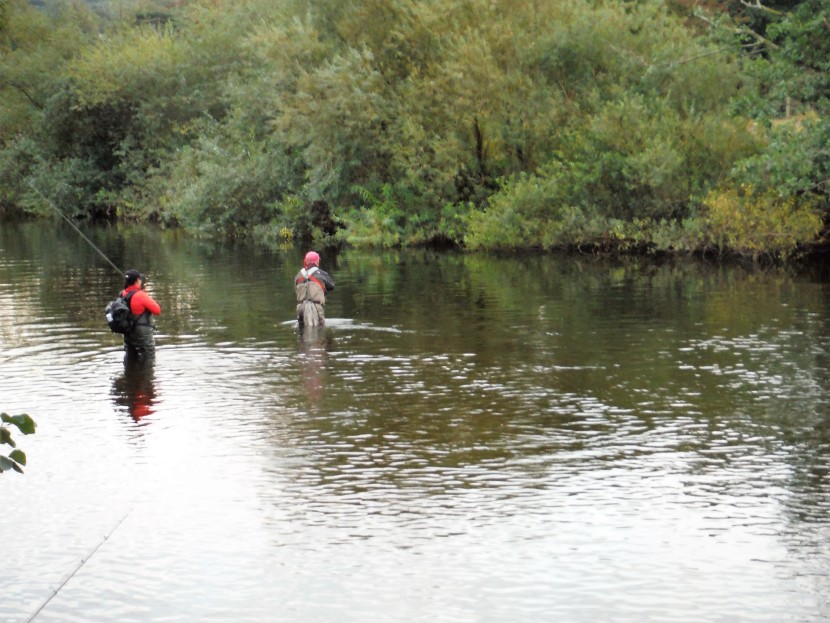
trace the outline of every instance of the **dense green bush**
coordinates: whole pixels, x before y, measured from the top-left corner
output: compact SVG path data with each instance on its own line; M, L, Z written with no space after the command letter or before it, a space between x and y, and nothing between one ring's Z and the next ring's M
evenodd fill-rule
M694 251L727 244L755 256L758 243L778 255L817 238L813 225L791 227L779 207L828 218L828 134L830 46L826 32L830 0L780 1L771 6L726 3L731 13L709 14L687 0L528 3L520 0L366 0L187 2L148 18L133 11L106 20L76 4L53 0L47 11L36 10L22 0L4 0L0 28L0 211L43 213L43 202L32 187L73 217L150 220L216 234L253 235L274 241L300 238L332 243L390 246L441 242L484 249L581 247ZM723 234L729 209L738 224L759 210L777 214L767 225L785 227L780 238ZM753 187L753 201L738 200L742 187Z
M799 198L791 196L784 199L768 191L758 191L750 186L736 190L714 191L706 198L706 219L708 239L714 248L728 250L750 256L756 259L761 256L788 257L797 251L800 245L813 240L819 235L822 227L822 219L814 199L808 196Z

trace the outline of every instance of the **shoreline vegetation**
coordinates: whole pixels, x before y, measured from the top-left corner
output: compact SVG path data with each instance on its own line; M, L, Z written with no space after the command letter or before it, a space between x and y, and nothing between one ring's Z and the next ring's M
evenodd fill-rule
M124 0L118 3L72 0L0 0L0 217L57 219L53 207L75 221L152 223L212 236L247 237L264 242L366 247L443 246L488 251L565 250L593 253L689 254L780 262L826 251L830 209L830 0L642 0L590 0L568 3L515 0L235 0Z

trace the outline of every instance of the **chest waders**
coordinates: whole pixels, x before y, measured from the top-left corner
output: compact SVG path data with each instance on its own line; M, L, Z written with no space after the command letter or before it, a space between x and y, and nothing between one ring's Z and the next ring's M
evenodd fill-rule
M300 324L308 327L315 327L324 325L323 302L312 299L312 283L316 284L320 289L320 295L317 297L325 300L325 287L318 279L313 276L318 269L316 266L308 270L304 268L299 272L304 280L297 285L304 285L304 296L302 300L298 300L297 317Z
M135 317L132 330L124 334L124 341L125 349L131 354L143 357L153 354L155 346L154 339L154 329L152 325L151 316L150 312L146 311Z

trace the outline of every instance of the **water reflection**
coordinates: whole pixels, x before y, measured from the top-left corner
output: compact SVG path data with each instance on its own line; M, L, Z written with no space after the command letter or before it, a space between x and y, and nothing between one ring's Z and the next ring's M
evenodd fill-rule
M298 330L298 339L299 353L303 361L302 380L303 391L310 405L317 406L324 394L326 375L325 371L328 358L328 354L333 342L333 331L327 327L312 327L306 326Z
M115 404L125 408L134 421L138 423L155 412L154 404L156 400L155 379L155 356L139 356L127 351L124 358L124 373L114 379L112 390Z
M521 258L401 251L386 255L345 252L337 258L338 289L326 328L296 332L293 292L272 289L294 274L293 258L149 230L97 232L92 237L107 253L153 269L156 298L164 305L162 348L153 362L125 361L100 316L113 280L73 233L38 229L0 235L0 409L31 412L42 428L27 444L32 467L22 479L0 479L15 512L0 520L0 534L23 534L4 543L13 571L0 580L0 620L24 620L49 591L40 577L60 579L68 557L85 556L112 524L100 510L136 505L124 525L37 621L93 620L342 621L391 620L410 621L733 621L829 620L830 419L830 304L822 287L787 275L686 264ZM72 464L79 446L100 448L95 460ZM56 414L53 405L66 403L74 409Z

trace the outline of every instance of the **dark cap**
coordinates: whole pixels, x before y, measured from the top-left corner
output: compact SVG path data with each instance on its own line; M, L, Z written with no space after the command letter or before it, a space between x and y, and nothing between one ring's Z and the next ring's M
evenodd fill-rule
M125 274L125 285L129 286L135 283L139 279L143 279L143 277L139 271L135 269L129 269Z

